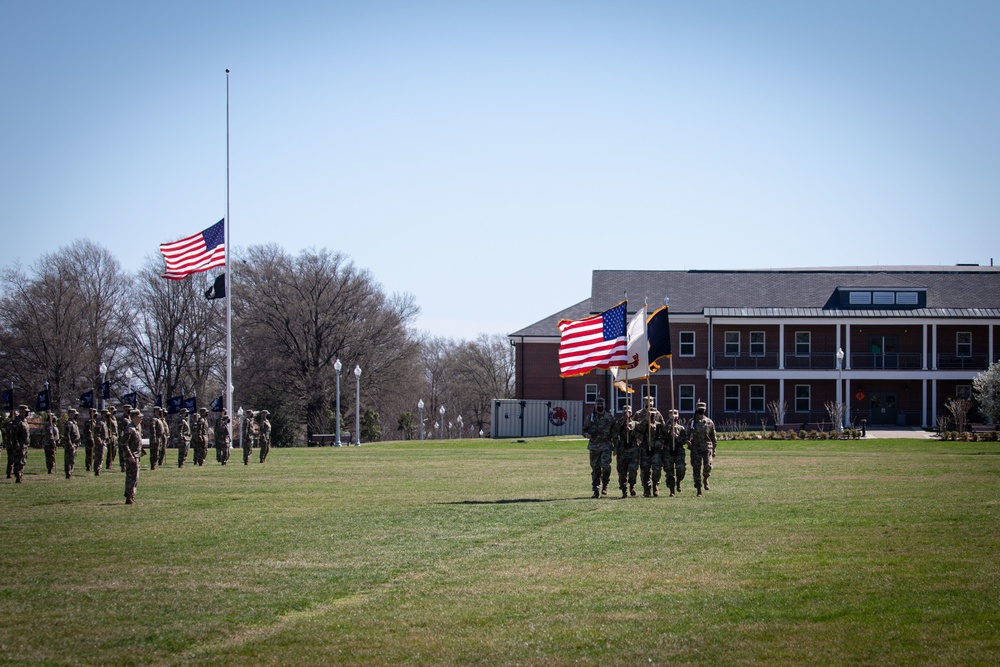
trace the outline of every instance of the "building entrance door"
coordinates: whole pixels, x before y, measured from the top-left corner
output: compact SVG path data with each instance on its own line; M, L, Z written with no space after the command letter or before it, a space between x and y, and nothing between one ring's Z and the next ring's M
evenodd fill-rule
M872 392L870 399L870 424L893 425L897 424L897 416L898 412L897 401L897 396L895 392Z

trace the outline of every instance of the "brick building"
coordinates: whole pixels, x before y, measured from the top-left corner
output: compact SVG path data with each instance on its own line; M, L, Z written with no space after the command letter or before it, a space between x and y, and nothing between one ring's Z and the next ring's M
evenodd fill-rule
M610 372L598 371L579 377L560 379L558 361L560 319L580 319L614 306L628 294L630 317L647 297L652 312L669 295L673 374L673 398L667 362L651 379L649 391L661 409L675 405L683 413L693 413L696 401L705 400L715 421L731 419L752 425L771 420L767 405L774 400L788 404L785 423L830 421L824 404L831 400L847 404L848 422L932 427L949 397L971 397L972 378L1000 358L1000 271L992 266L918 267L917 266L720 271L593 271L590 297L510 335L516 350L516 397L522 399L593 401L604 395L618 411L629 398L612 386ZM648 392L644 383L636 397Z

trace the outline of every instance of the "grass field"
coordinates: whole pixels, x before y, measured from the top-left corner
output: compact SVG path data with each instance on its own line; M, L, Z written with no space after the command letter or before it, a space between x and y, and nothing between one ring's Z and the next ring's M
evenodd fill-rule
M710 493L696 499L689 479L680 498L590 499L588 456L581 440L384 443L355 448L274 450L268 463L206 467L149 471L143 462L136 506L123 505L123 474L46 476L42 452L31 450L24 484L0 486L0 664L174 665L319 664L508 665L635 664L997 665L1000 656L1000 444L908 440L722 443Z

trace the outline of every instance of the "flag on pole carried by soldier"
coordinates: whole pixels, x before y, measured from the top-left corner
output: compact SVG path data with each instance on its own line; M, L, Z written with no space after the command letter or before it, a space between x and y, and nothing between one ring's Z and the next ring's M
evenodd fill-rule
M183 395L172 397L167 399L167 408L168 414L177 414L184 405L184 399Z
M210 408L212 412L222 412L224 405L224 396L220 396L214 400L210 404Z
M625 381L639 380L648 377L648 349L646 327L646 306L644 305L636 314L630 322L627 331L628 338L627 359L627 365L611 369L614 384L622 391L632 392Z
M121 396L121 400L126 403L130 405L134 408L137 408L138 404L138 397L137 392L133 392L127 393Z
M47 389L41 391L37 394L35 411L38 412L43 411L47 411L50 409L49 400L49 392Z
M89 409L94 407L94 390L89 390L81 395L79 399L80 407L85 409Z
M166 268L162 278L180 280L194 273L225 266L226 262L225 233L225 218L217 223L198 233L171 243L161 244L159 248L165 260Z
M597 315L581 320L562 320L558 326L560 333L559 360L561 377L569 377L586 374L595 369L604 369L618 367L628 363L627 352L626 320L627 300Z
M3 390L2 395L2 400L4 404L3 409L9 411L14 409L14 397L13 386L7 390Z
M669 321L669 307L665 305L657 309L649 318L647 324L647 335L649 346L648 354L650 371L655 373L660 367L658 363L659 358L672 356Z
M197 413L197 400L196 396L184 399L184 406L187 410L189 414Z

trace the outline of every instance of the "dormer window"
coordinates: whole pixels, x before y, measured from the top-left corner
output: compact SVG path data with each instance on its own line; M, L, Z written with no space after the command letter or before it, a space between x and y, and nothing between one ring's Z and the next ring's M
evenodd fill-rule
M848 288L842 287L837 290L837 297L834 302L839 303L841 308L848 309L862 309L866 308L881 309L908 309L926 307L926 288L901 288L897 289L877 288Z

